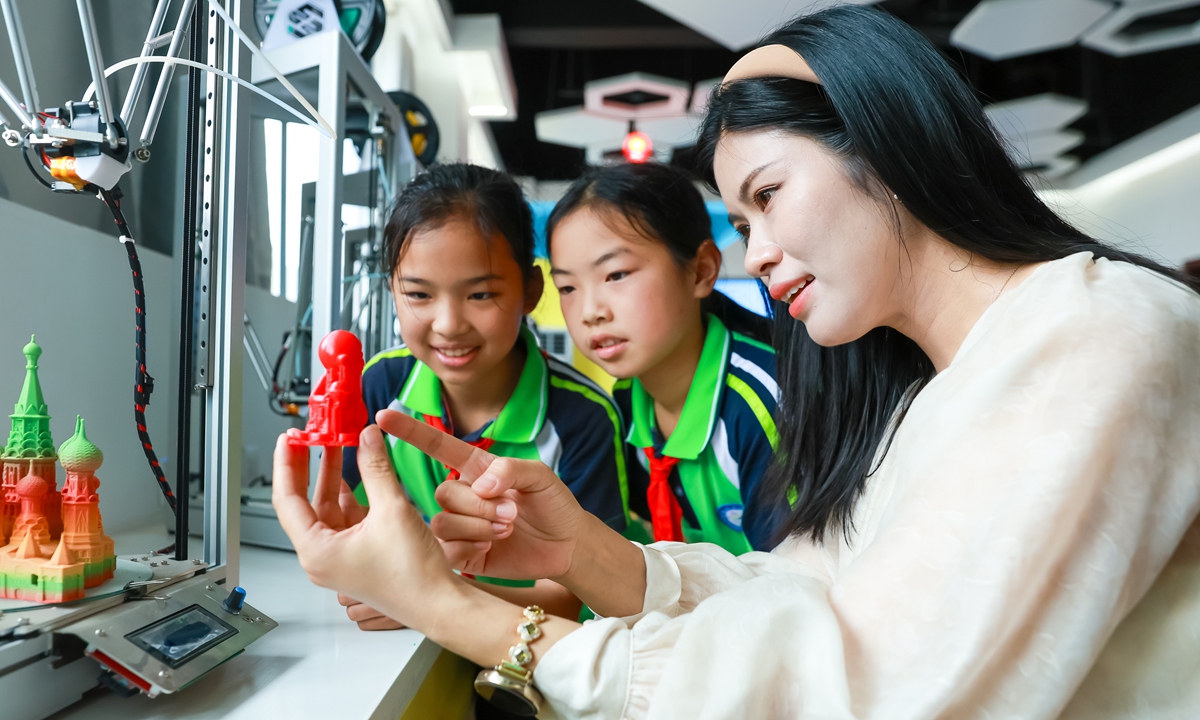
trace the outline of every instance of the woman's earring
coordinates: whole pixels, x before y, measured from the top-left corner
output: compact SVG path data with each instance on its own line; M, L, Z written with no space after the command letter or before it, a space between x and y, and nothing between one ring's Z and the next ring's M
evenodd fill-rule
M895 193L894 192L893 197L895 200L899 200L898 196L899 195Z

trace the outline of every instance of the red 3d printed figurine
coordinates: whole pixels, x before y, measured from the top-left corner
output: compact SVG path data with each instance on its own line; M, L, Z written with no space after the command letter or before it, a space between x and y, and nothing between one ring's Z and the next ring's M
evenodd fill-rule
M289 442L294 445L323 446L357 446L359 434L368 423L368 415L362 395L361 377L364 367L364 362L361 343L355 335L343 330L334 330L322 340L318 349L319 358L326 371L310 396L308 421L305 430L288 429Z

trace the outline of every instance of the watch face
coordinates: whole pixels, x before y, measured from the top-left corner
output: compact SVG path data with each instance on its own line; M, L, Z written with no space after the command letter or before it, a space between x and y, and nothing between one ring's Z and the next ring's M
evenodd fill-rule
M523 717L534 717L539 709L525 696L517 691L502 687L493 687L490 695L480 692L481 696L491 704L506 713Z
M532 685L514 680L502 674L495 669L484 669L477 675L474 685L476 692L491 704L503 711L510 714L523 717L534 717L540 709L541 695Z

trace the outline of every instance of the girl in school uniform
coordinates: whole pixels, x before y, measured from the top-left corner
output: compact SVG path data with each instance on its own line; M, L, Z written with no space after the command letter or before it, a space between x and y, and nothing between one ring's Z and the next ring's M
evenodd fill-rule
M772 460L777 438L774 414L778 395L769 321L746 310L715 290L722 255L712 240L710 219L700 193L682 173L668 166L650 163L593 169L574 183L555 207L547 224L553 279L560 293L563 313L572 338L584 354L617 379L612 392L628 425L626 440L632 450L630 507L651 523L654 541L713 542L736 554L771 547L774 508L753 504L755 488Z
M626 462L620 416L609 396L591 380L541 351L524 319L541 297L544 277L535 265L532 214L517 183L501 172L467 164L437 165L415 179L399 194L383 237L384 268L390 280L404 344L369 359L363 373L363 392L370 418L383 408L398 410L498 456L542 460L569 486L583 508L622 533L628 522ZM437 487L457 473L407 444L389 437L391 462L406 492L427 522L438 523ZM493 593L573 618L580 612L580 602L552 581L511 581L479 577ZM347 597L350 617L366 629L392 629L400 625ZM344 450L343 476L362 504L366 504L357 463L357 447Z

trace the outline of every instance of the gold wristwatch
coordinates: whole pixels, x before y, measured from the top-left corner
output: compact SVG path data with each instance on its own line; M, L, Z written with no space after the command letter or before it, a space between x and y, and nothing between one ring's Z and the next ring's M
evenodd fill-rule
M474 682L475 690L488 702L509 713L525 717L532 717L537 714L543 701L542 694L532 685L532 671L525 668L534 659L529 644L542 636L539 624L547 618L541 607L534 605L523 609L524 620L516 627L520 641L508 649L508 658L493 668L481 670Z

